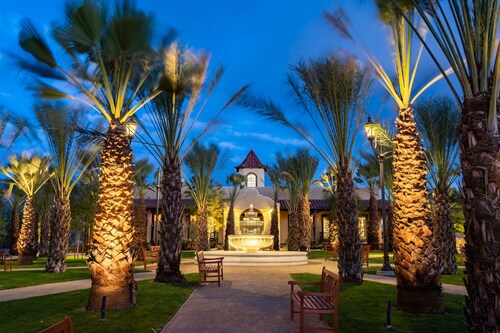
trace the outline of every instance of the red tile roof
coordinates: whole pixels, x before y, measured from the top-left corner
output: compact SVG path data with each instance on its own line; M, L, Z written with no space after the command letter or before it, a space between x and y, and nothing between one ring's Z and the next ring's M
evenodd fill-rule
M262 168L266 170L267 172L267 169L265 165L263 165L253 150L252 148L241 164L235 167L236 171L239 171L239 169L244 168Z

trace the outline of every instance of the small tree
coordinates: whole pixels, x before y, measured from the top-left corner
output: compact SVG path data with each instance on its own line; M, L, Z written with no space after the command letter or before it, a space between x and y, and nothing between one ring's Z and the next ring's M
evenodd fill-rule
M229 192L227 200L229 203L229 208L226 227L224 247L225 250L229 250L228 235L235 235L235 227L234 204L239 194L241 188L241 184L245 181L245 177L242 175L237 173L233 173L228 175L226 179L226 184L231 185Z
M284 184L283 175L278 165L274 165L268 168L267 173L272 185L273 207L271 218L271 224L270 233L274 236L273 241L273 250L278 251L280 250L280 243L279 220L278 201L281 194L285 188Z

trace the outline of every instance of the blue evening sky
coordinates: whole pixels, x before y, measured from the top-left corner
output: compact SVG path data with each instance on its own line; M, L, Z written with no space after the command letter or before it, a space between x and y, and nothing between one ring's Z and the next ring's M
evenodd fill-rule
M212 70L222 65L225 69L224 76L205 109L199 127L230 98L231 94L246 84L251 84L251 92L270 98L277 102L293 120L301 120L301 109L296 106L286 83L286 76L291 66L299 61L324 57L334 51L353 52L364 62L361 54L351 43L340 38L323 17L324 10L331 11L341 4L353 23L357 34L370 50L393 74L388 31L377 18L375 6L371 1L354 0L344 1L316 0L312 1L288 0L262 1L254 0L243 1L225 0L204 1L198 0L174 1L142 0L137 2L142 9L154 13L156 37L160 37L171 28L177 29L180 43L196 49L204 49L212 54L211 63ZM203 143L216 142L224 152L225 162L217 172L215 177L224 184L225 178L243 159L252 147L264 164L274 164L276 152L292 152L301 147L308 147L306 142L292 131L259 118L250 112L234 107L224 114L219 124L202 139ZM2 2L0 33L1 44L0 55L0 104L20 114L33 118L31 109L33 101L30 92L25 89L26 78L12 63L8 57L7 52L22 53L17 41L20 18L29 17L48 37L51 23L62 18L63 10L63 0L40 1L36 0ZM392 123L396 117L395 104L378 85L370 106L370 113ZM31 151L46 152L43 142L22 142L17 143L14 152ZM429 61L425 61L420 72L420 85L436 75L437 71ZM146 157L147 153L139 144L133 143L134 154L139 158ZM360 132L358 149L368 149L364 134ZM327 167L321 160L318 175ZM446 87L441 84L440 93L448 94Z

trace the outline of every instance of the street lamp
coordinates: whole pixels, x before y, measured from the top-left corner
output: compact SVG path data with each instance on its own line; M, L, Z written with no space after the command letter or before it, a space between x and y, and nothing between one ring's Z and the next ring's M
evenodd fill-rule
M393 269L390 265L388 251L388 235L387 220L385 202L384 179L384 168L383 164L384 160L384 154L382 145L380 142L380 125L374 123L369 115L367 122L364 126L365 131L368 139L371 145L376 151L379 159L380 181L381 198L382 214L383 236L383 248L384 254L383 265L380 271L376 271L378 275L394 276L394 273Z

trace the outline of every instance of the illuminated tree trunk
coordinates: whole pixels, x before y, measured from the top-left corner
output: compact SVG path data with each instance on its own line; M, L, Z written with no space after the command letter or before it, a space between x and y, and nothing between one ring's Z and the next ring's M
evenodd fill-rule
M455 253L456 251L456 240L452 225L450 205L450 200L446 191L443 193L434 192L434 198L435 202L434 211L435 220L434 225L434 243L436 247L436 251L438 263L438 267L441 267L443 270L442 274L457 274L457 266Z
M49 252L50 236L50 209L46 209L46 210L42 212L40 227L40 235L39 252L39 256L42 257L47 257Z
M380 221L378 217L377 202L375 195L372 190L370 192L369 205L369 216L367 230L367 241L370 246L372 250L380 250L380 240L379 236L380 230Z
M36 257L38 248L37 233L37 221L35 200L33 196L28 196L23 209L23 213L22 224L19 236L17 246L18 256L18 265L31 265Z
M298 251L299 249L300 244L298 240L298 238L300 234L298 218L298 214L296 209L291 209L289 210L288 219L288 251Z
M339 251L338 268L342 281L362 283L363 278L363 271L361 257L361 244L358 227L357 208L356 194L351 170L345 166L339 166L337 185L337 215L339 227Z
M298 214L299 212L298 221L298 225L299 233L298 238L299 246L299 250L309 252L310 248L311 239L312 233L311 234L312 220L310 214L310 204L308 198L300 198L298 204Z
M444 309L443 297L440 280L440 273L432 244L433 235L428 226L430 215L428 204L428 198L425 159L419 137L417 132L412 109L406 108L399 111L399 117L396 121L397 132L393 154L394 174L394 180L393 184L395 201L394 212L394 231L393 238L395 269L397 280L397 300L399 309L406 312L417 313L442 313Z
M203 208L198 208L198 213L196 217L197 233L196 243L197 251L210 251L210 246L208 234L208 222L207 211L206 207L201 207Z
M10 254L14 255L18 255L17 246L19 235L19 208L16 204L12 208L12 210L10 222L11 229L10 236Z
M134 250L137 256L141 256L142 258L142 253L141 249L146 245L146 235L147 217L147 213L144 198L139 198L138 203L134 211L133 221L135 233L134 234Z
M465 314L468 327L471 332L498 332L500 325L500 207L498 200L500 177L500 169L497 164L500 159L500 142L498 134L488 133L487 119L490 100L490 96L486 95L479 96L465 100L462 115L461 137L459 146L461 150L461 166L463 178L462 182L464 202L463 206L465 219L465 239L466 269L467 277L465 283L467 291ZM497 101L497 115L499 112L498 107L500 101Z
M229 246L228 237L230 235L234 235L235 233L235 223L234 208L234 204L235 203L231 202L228 212L226 228L225 239L224 248L225 250L229 250Z
M99 179L100 186L97 204L97 211L93 228L91 250L88 262L92 283L87 310L100 310L103 295L107 297L106 309L119 309L133 307L136 303L137 287L133 274L133 242L134 232L131 215L133 203L133 167L130 143L127 137L124 125L111 124L107 134L105 138L101 154L101 165Z
M182 253L182 229L183 225L182 216L183 206L181 198L182 187L181 168L181 164L177 156L165 160L162 172L163 176L161 183L161 189L162 199L161 206L160 241L160 254L155 281L165 283L184 283L186 281L180 270L181 257Z
M275 251L279 251L280 249L280 244L279 227L278 210L278 206L277 201L274 201L273 210L271 217L271 225L270 234L274 236L273 241L273 250Z
M53 212L50 223L50 240L49 253L45 270L46 272L57 273L65 272L67 267L65 263L66 255L68 251L69 243L71 220L71 211L69 199L56 194L54 201Z
M393 245L394 225L394 212L393 207L395 206L391 203L390 202L387 208L387 227L388 233L387 237L388 241L388 247L389 251L393 251Z

